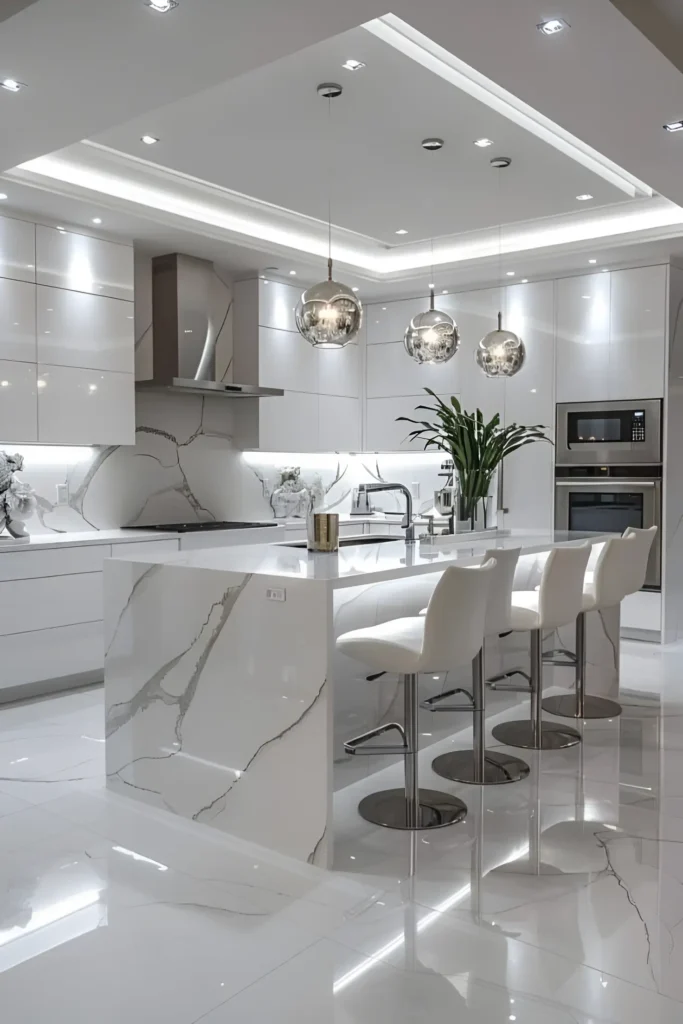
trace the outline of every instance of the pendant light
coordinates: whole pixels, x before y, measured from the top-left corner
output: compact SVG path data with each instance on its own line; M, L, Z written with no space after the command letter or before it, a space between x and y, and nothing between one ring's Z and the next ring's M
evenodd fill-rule
M404 334L404 345L407 353L419 364L437 364L444 363L451 359L458 350L460 337L456 323L450 315L434 308L434 289L430 288L430 310L415 315L411 320Z
M342 348L357 336L362 324L362 306L352 289L344 284L334 281L332 274L333 268L331 234L331 195L328 196L328 279L304 291L295 310L296 325L300 334L315 348L330 349ZM343 87L334 83L325 83L317 87L317 94L328 100L329 107L328 111L331 119L331 99L341 95Z
M512 377L521 370L524 364L526 352L522 339L513 332L503 329L502 322L502 312L498 311L498 328L490 332L480 341L476 351L477 364L487 377ZM501 221L499 225L499 275L502 300L502 220L499 202L499 217ZM491 159L491 165L500 172L510 166L511 160L505 157ZM498 182L498 197L500 201L500 176Z
M454 320L449 314L434 308L434 287L430 283L430 305L427 311L416 314L410 321L404 335L404 346L407 354L419 364L441 364L450 360L458 350L460 339L459 331ZM443 139L427 139L422 142L422 146L429 151L439 151L443 146ZM433 281L433 239L431 245L432 252L431 279Z

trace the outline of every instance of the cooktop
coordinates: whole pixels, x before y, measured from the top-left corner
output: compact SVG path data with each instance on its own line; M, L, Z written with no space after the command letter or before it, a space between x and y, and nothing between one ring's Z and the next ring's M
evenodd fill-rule
M200 532L216 530L230 530L276 526L276 522L227 522L207 521L176 524L159 524L140 526L128 526L123 529L137 530L155 530L165 532L185 533L192 532Z

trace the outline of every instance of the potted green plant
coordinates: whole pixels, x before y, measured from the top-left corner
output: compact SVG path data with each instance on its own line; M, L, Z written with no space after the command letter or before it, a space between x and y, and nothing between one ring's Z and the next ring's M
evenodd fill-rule
M513 424L501 427L498 413L487 423L480 408L473 413L463 410L458 398L452 397L449 405L441 399L430 388L424 389L437 404L433 406L422 405L416 406L416 412L422 410L432 414L430 420L419 420L401 416L396 420L415 424L417 428L409 433L410 439L423 441L425 450L438 449L447 453L453 461L460 482L460 500L459 519L469 520L473 529L479 503L483 503L484 525L486 529L486 501L495 471L507 456L524 446L539 441L551 442L544 432L546 428L541 425L528 426Z

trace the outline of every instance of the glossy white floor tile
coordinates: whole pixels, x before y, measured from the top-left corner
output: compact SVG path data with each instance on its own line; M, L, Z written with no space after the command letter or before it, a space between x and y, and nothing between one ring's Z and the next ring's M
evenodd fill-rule
M625 712L619 720L580 725L585 743L568 751L529 756L532 775L522 783L487 790L437 783L466 800L470 814L463 825L413 837L372 827L358 818L354 806L367 778L338 794L339 823L334 872L321 871L107 792L103 784L103 703L100 689L0 710L0 1014L1 1023L120 1024L241 1024L270 1020L279 1024L497 1024L642 1024L681 1024L683 1007L683 648L625 644L621 661ZM468 731L459 731L453 742L464 745Z

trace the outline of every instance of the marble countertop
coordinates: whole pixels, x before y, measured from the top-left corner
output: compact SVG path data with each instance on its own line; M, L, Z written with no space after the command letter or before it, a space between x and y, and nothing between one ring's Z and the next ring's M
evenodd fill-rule
M335 588L352 586L438 571L451 564L476 564L487 549L521 547L523 554L538 554L560 544L575 543L587 540L593 543L604 542L609 535L596 533L544 532L513 531L510 535L476 540L459 539L433 545L418 543L408 546L403 539L392 539L381 544L376 537L373 542L345 546L335 553L309 552L305 547L294 547L285 542L193 551L156 557L130 555L127 560L152 564L246 573L286 579L325 581Z

